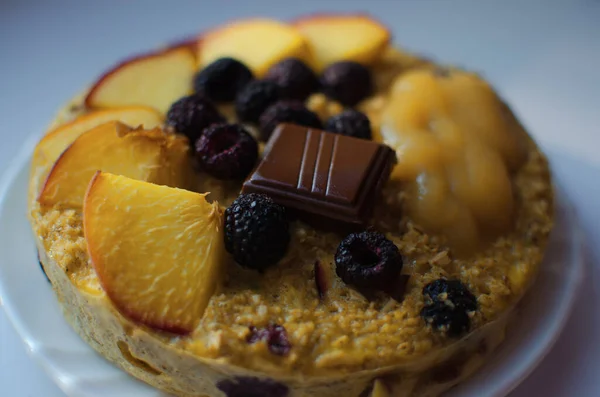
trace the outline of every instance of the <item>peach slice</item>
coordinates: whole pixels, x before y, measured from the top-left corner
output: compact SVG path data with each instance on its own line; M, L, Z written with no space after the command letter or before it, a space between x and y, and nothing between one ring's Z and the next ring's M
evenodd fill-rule
M115 306L125 317L154 329L180 334L189 334L194 330L221 279L224 252L222 229L222 213L217 203L208 204L205 195L135 180L98 171L90 182L84 201L83 215L84 233L91 261L97 273L100 283Z
M212 31L203 36L201 45L199 47L199 63L203 67L222 57L232 57L246 64L257 77L262 77L271 66L283 59L289 57L296 57L311 63L310 54L307 41L294 27L277 21L266 19L249 19L232 23Z
M339 61L352 61L367 65L371 64L379 58L386 48L391 38L389 30L379 22L366 15L356 14L325 14L309 16L296 20L294 24L308 40L318 68L322 69L332 63Z
M152 108L144 106L130 106L96 111L79 117L48 132L39 142L36 147L32 158L31 175L31 192L33 196L37 197L51 167L63 151L83 133L99 125L111 121L120 121L132 127L141 126L148 128L158 127L163 124L163 116L157 111Z
M101 125L81 135L60 156L52 168L38 197L39 203L44 206L60 205L77 209L81 207L86 188L91 178L98 169L126 176L136 179L174 186L186 187L186 179L192 169L187 151L187 143L184 138L166 133L159 129L145 130L138 128L134 129L122 123L113 121Z
M192 80L196 67L195 55L188 47L182 46L156 53L140 56L124 62L118 65L103 75L91 89L85 100L85 105L89 108L108 108L131 105L144 105L152 107L165 114L172 103L181 97L190 93L192 88Z

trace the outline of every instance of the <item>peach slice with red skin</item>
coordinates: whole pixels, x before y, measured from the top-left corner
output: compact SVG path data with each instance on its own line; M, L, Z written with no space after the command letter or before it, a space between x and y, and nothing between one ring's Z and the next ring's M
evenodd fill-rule
M178 46L158 52L139 56L119 64L103 75L93 86L85 99L85 105L89 108L107 108L132 105L143 105L152 107L163 113L167 112L171 104L181 97L191 93L193 76L196 69L195 53L186 46Z
M198 56L200 67L204 67L222 57L231 57L240 61L250 68L256 77L262 77L270 67L285 58L294 57L301 59L312 65L311 54L306 40L297 29L290 25L273 20L261 18L256 18L237 21L202 34L201 43L198 47Z
M353 61L366 65L370 65L380 57L390 42L391 36L387 27L365 14L319 14L305 17L296 20L292 23L304 36L309 42L317 67L321 70L334 62L343 61Z
M152 184L98 171L91 180L84 200L83 215L84 233L91 261L103 288L119 312L129 319L154 329L184 335L193 332L221 279L224 255L222 223L222 213L218 203L208 203L204 194Z
M63 152L54 164L37 199L42 206L60 205L72 208L81 208L86 188L91 178L97 170L102 170L160 184L187 187L187 179L192 169L187 151L188 147L185 138L165 133L159 129L146 130L139 128L132 128L122 123L113 121L98 126L82 134Z

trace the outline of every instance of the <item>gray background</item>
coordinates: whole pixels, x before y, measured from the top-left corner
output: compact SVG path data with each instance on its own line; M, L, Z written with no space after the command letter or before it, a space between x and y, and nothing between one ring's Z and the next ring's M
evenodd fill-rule
M549 153L557 176L575 203L588 235L590 268L577 308L558 344L534 374L515 392L513 396L600 396L600 390L600 278L598 269L600 225L600 158L597 154L600 146L600 1L412 1L376 0L233 1L32 1L0 0L0 167L5 167L29 134L40 134L61 104L83 88L109 66L126 56L149 49L168 40L175 40L235 18L246 16L268 16L286 18L317 11L369 11L392 28L396 43L424 54L482 72L510 102L533 134ZM63 396L41 370L27 357L20 341L0 310L0 396Z

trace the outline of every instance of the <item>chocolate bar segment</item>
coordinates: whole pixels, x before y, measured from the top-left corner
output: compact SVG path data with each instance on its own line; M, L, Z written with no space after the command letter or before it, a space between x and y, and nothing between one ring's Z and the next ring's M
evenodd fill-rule
M372 214L374 203L384 184L389 177L392 167L396 160L394 151L387 146L370 141L289 124L280 124L273 133L266 148L261 162L245 182L242 189L243 193L264 193L297 214L300 218L322 228L328 225L333 229L347 228L354 229L366 227Z

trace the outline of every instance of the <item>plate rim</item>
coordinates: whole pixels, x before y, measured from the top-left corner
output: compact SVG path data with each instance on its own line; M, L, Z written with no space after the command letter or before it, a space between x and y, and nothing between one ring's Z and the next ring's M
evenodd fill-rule
M505 396L512 391L530 375L550 352L562 334L577 298L580 284L582 284L586 270L585 251L585 237L576 213L566 192L557 184L556 175L552 173L556 197L560 197L561 205L566 207L572 220L572 228L573 234L569 240L573 246L573 255L579 265L571 278L571 289L555 308L555 321L551 324L550 331L544 334L542 348L538 348L527 360L523 360L520 364L521 369L512 373L519 374L509 378L490 392L489 397L500 397ZM0 278L0 305L6 314L7 319L25 346L27 355L42 368L48 376L67 396L82 395L65 381L62 374L53 368L52 360L36 349L35 338L23 323L16 305L11 304L4 287L4 284ZM11 186L15 183L18 176L29 163L35 147L40 138L40 134L31 134L25 141L18 152L9 160L8 165L0 178L0 209L4 208ZM552 153L553 149L546 147L546 153ZM86 347L92 352L96 353L87 343ZM129 376L124 370L116 369L122 373ZM130 377L132 381L138 381L134 378Z

